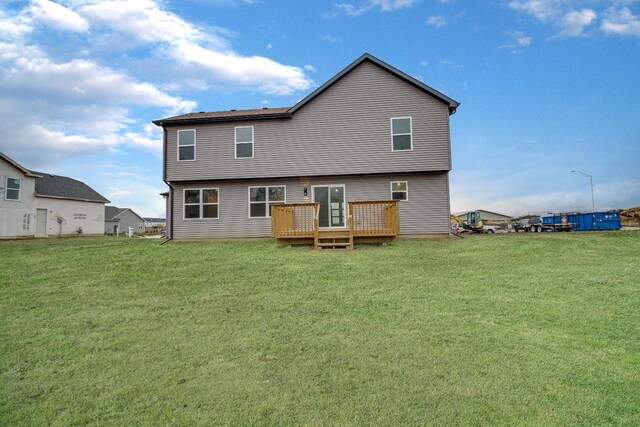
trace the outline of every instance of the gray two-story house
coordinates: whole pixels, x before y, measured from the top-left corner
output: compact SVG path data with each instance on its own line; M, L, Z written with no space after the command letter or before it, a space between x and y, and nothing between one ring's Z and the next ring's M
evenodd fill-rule
M292 107L191 113L154 121L164 132L164 179L170 188L167 197L167 234L171 239L278 237L273 227L288 227L290 237L309 236L307 227L337 232L360 227L363 234L367 226L377 222L394 228L393 234L412 235L448 234L449 230L449 193L448 174L451 169L450 131L449 118L458 108L459 103L369 54L365 54ZM389 217L390 208L396 209L395 216ZM304 212L304 206L313 206L310 212ZM294 213L293 206L302 208Z

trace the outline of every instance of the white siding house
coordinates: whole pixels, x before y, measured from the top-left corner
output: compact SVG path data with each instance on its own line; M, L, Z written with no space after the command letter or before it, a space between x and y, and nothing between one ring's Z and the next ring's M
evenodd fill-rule
M28 170L4 154L0 152L0 238L44 237L74 235L104 235L104 205L108 200L82 182L71 178Z

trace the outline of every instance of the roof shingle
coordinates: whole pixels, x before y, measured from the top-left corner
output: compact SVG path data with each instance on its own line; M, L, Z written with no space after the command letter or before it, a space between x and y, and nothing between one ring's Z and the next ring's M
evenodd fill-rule
M278 108L268 108L241 110L234 110L207 112L194 112L176 116L160 119L152 122L157 125L179 122L187 123L191 122L195 123L201 121L209 122L218 120L223 121L240 120L244 120L260 118L268 118L274 116L286 115L290 107L280 107Z
M110 201L104 197L83 182L68 177L33 171L30 172L41 177L35 179L35 196L56 198L103 203L107 203Z
M105 220L108 221L113 221L113 220L117 221L121 220L118 218L114 218L118 215L119 215L127 210L127 208L120 208L113 206L105 206Z

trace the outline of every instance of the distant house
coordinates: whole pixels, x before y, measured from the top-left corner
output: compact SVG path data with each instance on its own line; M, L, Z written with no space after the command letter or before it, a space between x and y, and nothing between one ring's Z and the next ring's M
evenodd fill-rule
M27 169L4 154L0 152L0 238L41 237L87 234L95 235L104 233L104 204L110 202L86 184L82 182L68 177L33 171Z
M485 210L477 210L480 214L481 219L485 220L494 221L508 221L512 220L512 217L508 215ZM455 212L454 215L462 218L466 216L467 213L472 212L476 212L470 210L469 211Z
M120 208L113 206L105 206L105 234L111 234L126 233L130 227L132 228L134 233L145 233L145 219L134 212L134 211L128 208Z
M352 238L365 240L377 236L449 234L449 174L451 163L449 117L455 113L460 103L369 54L365 54L292 107L193 113L153 121L164 129L164 148L163 177L170 189L164 196L167 200L167 236L175 240L226 238L264 237L312 239L322 246L321 239Z

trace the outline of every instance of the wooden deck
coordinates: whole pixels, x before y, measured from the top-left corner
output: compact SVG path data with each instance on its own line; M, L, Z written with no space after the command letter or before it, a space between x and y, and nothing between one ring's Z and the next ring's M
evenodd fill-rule
M325 248L338 249L336 248L353 249L354 243L363 242L389 242L400 233L399 214L399 202L395 200L384 200L380 201L370 201L348 202L347 221L347 226L343 228L320 229L319 222L319 203L295 203L272 206L272 236L282 244L313 244L314 249Z

